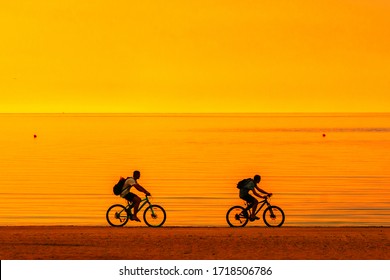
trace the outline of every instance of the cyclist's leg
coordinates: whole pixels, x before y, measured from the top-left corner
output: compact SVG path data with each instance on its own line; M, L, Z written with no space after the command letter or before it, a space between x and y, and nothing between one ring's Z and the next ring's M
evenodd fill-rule
M256 217L255 215L258 203L257 199L251 195L250 194L246 194L242 199L244 199L249 205L250 203L250 209L252 209L250 219L255 221Z
M137 218L137 214L139 210L139 206L141 202L141 198L138 196L134 194L132 195L134 195L132 200L134 204L134 212L133 219L136 221L140 221L138 217Z
M251 215L252 220L256 220L260 219L256 216L257 205L258 207L258 201L257 199L253 197L252 215L252 217Z
M129 192L128 194L123 197L130 202L132 202L133 203L131 207L129 209L128 207L128 212L131 220L135 220L133 219L137 216L135 216L135 209L134 212L134 216L131 212L131 209L136 207L134 199L136 195L133 193ZM139 203L138 204L139 206Z

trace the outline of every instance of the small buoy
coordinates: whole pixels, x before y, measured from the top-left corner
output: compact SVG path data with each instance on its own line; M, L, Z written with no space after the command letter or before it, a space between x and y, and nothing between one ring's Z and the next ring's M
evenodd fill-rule
M326 134L322 134L323 137L326 137Z
M37 136L38 135L34 134L34 138L37 138Z

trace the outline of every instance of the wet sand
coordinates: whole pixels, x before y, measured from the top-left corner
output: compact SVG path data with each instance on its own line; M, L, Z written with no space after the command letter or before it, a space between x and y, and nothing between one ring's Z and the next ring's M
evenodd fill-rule
M74 226L27 226L15 227L0 227L0 260L24 260L37 259L52 260L117 260L121 259L160 260L248 260L257 259L280 260L377 260L390 259L390 227L287 227L277 228L255 227L240 228L216 227L206 228L188 227L164 227L160 228L132 227L117 228L109 227Z

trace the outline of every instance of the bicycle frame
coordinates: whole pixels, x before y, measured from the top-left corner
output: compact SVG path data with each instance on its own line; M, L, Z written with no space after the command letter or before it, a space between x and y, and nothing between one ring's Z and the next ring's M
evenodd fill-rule
M139 212L147 203L149 207L151 204L148 197L149 196L145 196L145 198L141 199L141 202L139 207L138 210ZM132 209L134 207L134 203L133 202L127 201L128 203L126 207L126 209ZM153 209L151 209L153 214L154 214L154 213Z
M264 206L264 205L268 205L266 206L268 207L272 205L268 202L268 197L267 197L261 201L259 201L257 209L255 213L256 216L261 210ZM246 202L247 206L245 209L250 213L252 213L250 212L254 210L251 207L252 205L248 203L247 204Z

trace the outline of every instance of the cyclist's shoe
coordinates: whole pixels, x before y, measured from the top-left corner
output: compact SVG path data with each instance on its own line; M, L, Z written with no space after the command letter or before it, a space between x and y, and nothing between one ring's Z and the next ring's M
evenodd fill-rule
M254 218L250 217L249 220L252 222L256 220L259 220L260 218L256 216Z
M133 215L132 220L139 222L141 222L141 221L138 217L134 216Z

